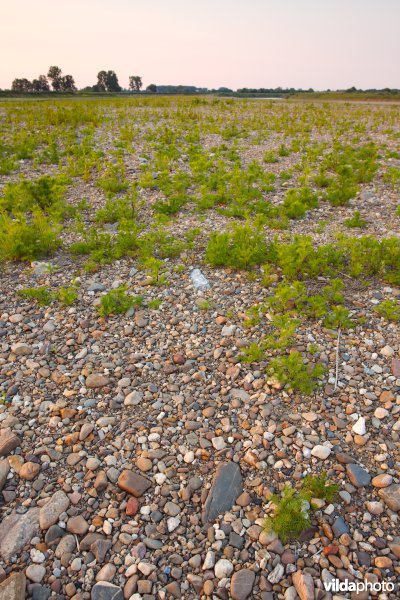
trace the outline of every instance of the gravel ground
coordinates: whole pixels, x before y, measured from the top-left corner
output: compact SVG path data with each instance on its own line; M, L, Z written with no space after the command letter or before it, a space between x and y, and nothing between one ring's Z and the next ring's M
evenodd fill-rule
M399 515L400 363L399 324L379 317L373 308L384 299L400 299L400 290L379 281L359 282L346 279L345 302L358 326L342 333L338 349L338 378L335 390L337 335L319 322L303 322L296 332L294 348L304 352L312 341L318 345L317 357L327 368L323 385L309 397L284 388L266 374L267 361L251 365L240 362L240 349L263 335L265 320L246 328L246 311L271 293L258 270L252 274L208 267L203 261L202 246L211 232L224 229L231 220L214 210L200 215L190 203L167 227L178 238L194 226L202 229L196 248L165 262L166 285L151 286L134 258L123 258L91 274L81 268L82 261L61 250L45 263L3 265L1 276L0 319L0 573L0 600L29 597L81 600L199 599L203 598L281 600L395 599L399 597L400 555ZM369 221L365 232L379 238L400 232L394 213L400 196L383 181L384 160L373 183L365 185L349 206L336 208L326 203L290 225L290 233L311 234L317 243L330 242L356 208ZM341 489L334 504L321 501L310 526L297 541L284 543L262 526L273 509L268 499L285 485L297 486L305 474L325 472ZM372 139L395 150L398 137L385 138L388 120L395 122L399 107L347 105L335 108L343 120L364 120ZM77 276L79 301L69 308L55 303L44 307L18 295L18 289L44 285L55 290ZM122 316L100 317L96 310L103 293L125 283L130 294L144 296L145 305ZM106 199L95 183L76 179L66 195L71 204L87 197L90 207L83 218L88 222ZM352 582L391 582L394 590L375 594L325 590L333 579ZM282 142L278 132L259 145L239 140L244 160L258 158ZM27 159L18 172L2 177L2 183L26 176L55 172L55 167L35 166ZM144 142L141 137L135 152L124 156L128 179L136 178ZM259 104L243 103L237 119L251 131L251 117L259 119ZM98 144L106 152L112 150L114 126L108 123L99 129ZM208 290L195 290L189 273L199 266L210 284ZM149 218L149 208L158 195L143 189L142 222ZM292 154L266 170L290 169L300 158ZM221 143L220 135L207 133L202 141L206 149ZM303 110L296 105L270 107L275 116L280 110ZM160 116L154 107L146 122L148 128ZM285 187L274 191L272 201L280 202ZM314 131L315 144L330 133ZM74 238L67 226L62 235L65 242ZM156 298L162 302L156 311L147 304Z

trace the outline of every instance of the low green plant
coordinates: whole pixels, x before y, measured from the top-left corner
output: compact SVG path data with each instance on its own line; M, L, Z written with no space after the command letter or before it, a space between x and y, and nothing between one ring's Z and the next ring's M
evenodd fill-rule
M400 303L395 300L390 299L386 299L372 309L379 315L389 321L400 321Z
M284 543L299 537L301 533L311 525L308 502L297 494L296 489L286 486L283 490L281 496L275 494L270 498L270 502L274 505L274 510L273 515L267 517L264 524L264 528L268 531L272 531L277 534L280 540Z
M39 210L35 210L31 217L21 215L14 219L4 214L0 213L0 237L1 241L0 250L0 260L35 260L52 254L61 244L59 234L62 228Z
M143 303L143 298L140 296L131 296L126 294L127 286L120 286L110 291L100 298L100 305L98 309L100 316L107 316L127 313L126 312L131 308L141 306Z
M312 498L322 499L329 503L334 502L337 497L340 487L338 484L329 483L325 470L319 475L308 474L302 481L302 485L300 493L302 497L310 502Z
M239 356L241 362L249 364L259 362L264 359L265 355L265 348L262 344L255 342L251 342L247 347L243 349Z
M324 373L325 369L322 364L318 363L314 366L305 364L302 355L299 351L294 351L289 354L276 357L271 360L269 364L268 371L273 376L283 385L298 392L310 395L318 385L318 381Z
M344 223L347 227L352 228L358 228L365 229L368 223L367 220L363 219L361 216L360 211L356 210L351 218L348 219L344 221Z
M214 232L211 236L206 249L206 261L213 266L228 266L237 269L249 269L256 265L263 264L267 255L268 247L267 243L262 233L248 223L244 225L234 225L231 230L222 233Z
M150 309L157 310L159 309L162 303L162 300L158 298L155 298L151 300L147 304Z
M307 475L302 482L299 491L286 485L280 495L275 494L271 496L270 501L274 506L273 514L266 517L264 524L264 528L268 531L272 531L277 534L281 541L285 543L289 541L298 539L301 533L311 525L311 510L314 508L312 504L312 499L322 499L329 503L334 502L341 487L328 481L326 473L322 471L321 475Z
M48 305L53 301L53 295L47 287L44 286L40 287L32 287L20 289L18 293L22 296L29 299L36 301L39 305L43 306Z
M62 305L69 306L73 305L76 301L78 297L77 287L74 285L70 285L72 286L58 288L54 294L55 297Z

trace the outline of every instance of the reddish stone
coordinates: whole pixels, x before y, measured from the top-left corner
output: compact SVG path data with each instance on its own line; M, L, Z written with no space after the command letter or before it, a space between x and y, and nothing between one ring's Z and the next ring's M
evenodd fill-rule
M126 513L128 516L132 516L136 515L139 509L139 503L136 497L132 496L133 497L130 497L127 503L126 509Z
M400 377L400 359L397 358L393 358L392 361L392 374L396 377Z
M177 353L173 355L173 361L175 364L182 365L185 363L185 358L182 354L178 353Z

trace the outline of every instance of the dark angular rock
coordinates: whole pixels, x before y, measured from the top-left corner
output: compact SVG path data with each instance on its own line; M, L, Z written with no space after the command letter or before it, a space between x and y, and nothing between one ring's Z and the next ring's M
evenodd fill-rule
M122 489L127 492L136 497L142 496L149 487L150 487L151 483L148 479L132 471L128 470L124 470L121 474L118 479L117 485Z
M228 511L232 506L237 498L243 491L243 486L242 477L239 466L233 462L227 462L219 465L214 476L213 482L203 509L202 518L204 524L209 523L214 521L218 515Z
M337 517L332 527L333 532L336 537L340 537L343 533L348 533L349 529L347 525L342 517Z
M346 469L349 478L352 484L357 487L365 487L369 485L371 481L371 475L363 468L356 464L347 464Z

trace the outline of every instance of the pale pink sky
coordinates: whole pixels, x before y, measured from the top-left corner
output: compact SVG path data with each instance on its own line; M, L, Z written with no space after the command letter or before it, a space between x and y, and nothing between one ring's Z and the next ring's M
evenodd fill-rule
M312 87L316 89L358 87L400 87L400 0L0 0L0 87L9 88L14 77L34 78L55 64L74 76L79 87L95 83L97 72L102 69L114 69L122 86L127 86L129 74L141 74L145 86L149 84L190 84L207 87Z

